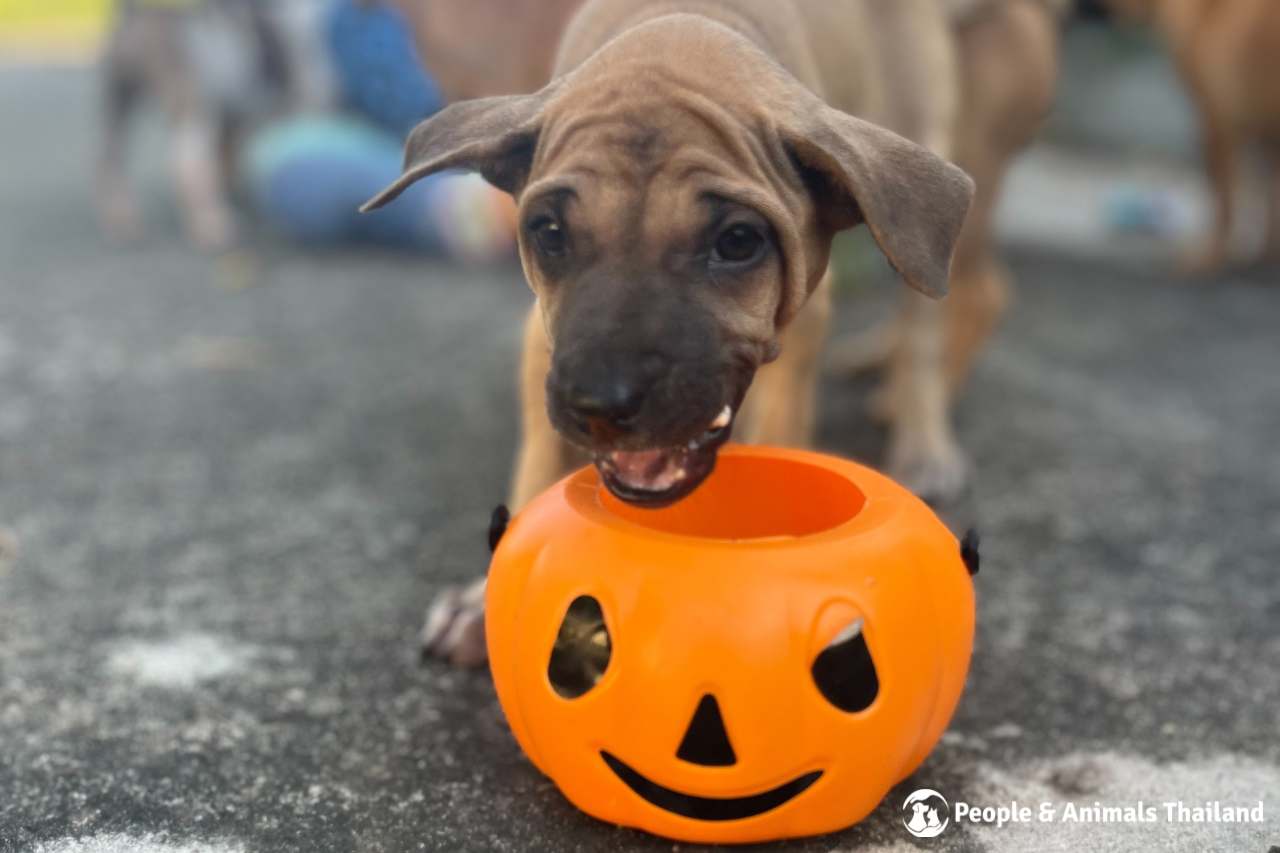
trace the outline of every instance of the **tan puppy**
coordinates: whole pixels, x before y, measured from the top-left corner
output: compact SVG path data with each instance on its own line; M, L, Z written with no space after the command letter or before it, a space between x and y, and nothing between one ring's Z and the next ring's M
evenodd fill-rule
M948 397L1000 310L1003 278L989 251L991 196L1008 156L1022 144L1046 107L1053 72L1053 25L1044 5L1026 0L967 4L963 22L935 0L845 0L812 4L786 0L590 0L567 27L550 84L533 94L456 103L420 126L409 139L405 176L369 205L385 205L414 181L444 168L471 168L518 198L522 265L538 301L526 324L522 371L522 438L511 500L515 509L583 460L594 460L607 487L625 501L656 506L680 499L705 479L732 428L740 439L787 445L806 444L812 429L817 366L829 305L827 265L831 239L841 229L864 223L913 292L895 336L890 367L891 471L923 492L954 493L965 470L948 421ZM481 587L447 593L430 614L423 636L429 650L468 662L482 657ZM965 158L985 185L970 226L964 226L974 183L945 157ZM934 300L946 292L958 241L961 249L953 318Z
M1272 0L1112 0L1114 6L1129 15L1152 21L1165 38L1199 116L1204 159L1215 201L1214 228L1203 246L1187 259L1189 272L1209 273L1219 269L1229 260L1243 159L1252 147L1262 155L1268 171L1268 223L1265 254L1274 260L1280 260L1280 84L1280 4Z

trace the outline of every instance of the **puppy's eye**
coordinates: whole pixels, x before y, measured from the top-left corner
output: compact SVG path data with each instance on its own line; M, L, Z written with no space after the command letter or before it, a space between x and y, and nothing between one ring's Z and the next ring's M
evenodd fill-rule
M528 228L540 253L548 257L561 257L567 252L567 237L561 224L550 217L542 217L533 221Z
M746 224L735 224L723 231L717 239L712 254L712 261L721 264L741 265L756 260L764 249L765 239L758 229Z

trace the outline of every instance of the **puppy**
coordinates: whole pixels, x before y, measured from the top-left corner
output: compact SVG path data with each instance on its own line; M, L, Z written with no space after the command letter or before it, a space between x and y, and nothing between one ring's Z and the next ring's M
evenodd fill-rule
M287 96L290 71L284 40L275 23L255 0L121 0L102 60L103 96L103 128L98 174L98 209L105 230L114 237L128 240L142 231L138 208L126 176L127 135L131 118L144 98L153 98L165 113L171 129L170 164L187 234L194 244L209 251L228 247L235 238L234 218L227 198L237 140L245 122Z
M1260 154L1267 173L1268 220L1263 254L1272 261L1280 261L1280 85L1280 5L1272 0L1112 0L1112 6L1127 16L1152 22L1166 41L1199 118L1204 160L1214 200L1214 222L1207 240L1183 262L1187 272L1208 274L1221 269L1231 258L1239 185L1246 154L1252 150Z
M703 482L731 431L741 439L789 446L808 443L814 419L817 366L829 308L828 252L837 231L864 224L911 290L889 349L890 471L924 493L955 493L965 468L948 423L948 402L1002 307L1004 278L989 246L993 197L1005 164L1038 123L1052 90L1055 39L1051 13L1036 0L942 3L931 0L842 0L815 4L793 0L589 0L570 22L559 47L552 81L536 93L457 102L420 126L408 140L405 175L367 206L385 205L412 183L444 168L471 168L516 197L520 210L520 257L537 302L526 321L521 371L522 438L510 501L515 509L581 462L591 460L614 495L638 505L662 506L682 498ZM467 663L483 659L482 586L447 591L430 611L423 638L428 651ZM979 196L967 221L975 184L949 157L978 176ZM951 281L955 290L948 313L938 301Z

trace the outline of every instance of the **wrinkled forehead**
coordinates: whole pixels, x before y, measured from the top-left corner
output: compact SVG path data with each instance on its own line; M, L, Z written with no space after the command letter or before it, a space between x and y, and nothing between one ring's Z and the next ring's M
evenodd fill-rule
M687 89L666 89L661 96L636 94L604 85L579 98L564 98L549 107L521 204L531 204L549 195L558 195L593 210L594 216L612 219L643 214L652 226L680 227L684 220L725 201L751 207L770 219L787 215L787 196L795 196L801 188L783 151L773 151L767 135L751 127L752 119Z

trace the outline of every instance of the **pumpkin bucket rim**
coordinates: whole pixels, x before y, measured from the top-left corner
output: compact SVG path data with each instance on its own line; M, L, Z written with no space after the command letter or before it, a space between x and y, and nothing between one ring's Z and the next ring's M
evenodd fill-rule
M728 445L720 451L716 469L692 494L672 506L656 509L628 505L609 493L593 466L584 467L561 482L563 501L585 520L625 534L674 540L703 546L720 545L743 547L788 547L850 536L885 522L888 508L909 492L883 475L850 460L811 451L755 445Z

